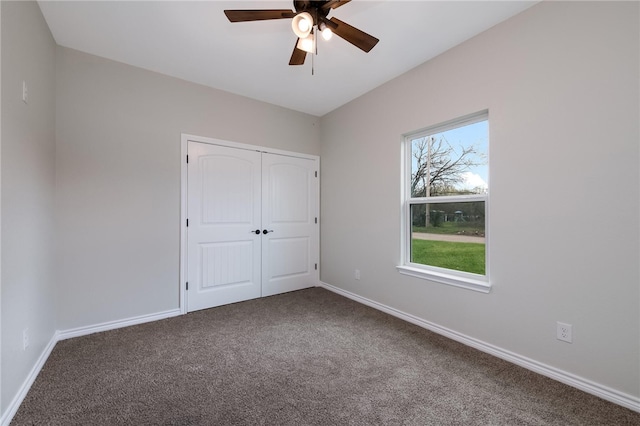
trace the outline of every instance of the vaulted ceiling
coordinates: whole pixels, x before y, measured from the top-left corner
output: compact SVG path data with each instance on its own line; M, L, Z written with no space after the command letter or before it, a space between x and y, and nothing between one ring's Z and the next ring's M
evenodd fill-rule
M329 41L319 40L317 56L308 55L304 66L288 66L296 39L289 19L252 22L230 23L222 11L226 9L293 9L293 1L237 1L40 1L39 5L56 41L60 45L146 69L317 116L321 116L533 5L537 1L380 1L354 0L330 12L329 17L336 17L380 39L379 43L367 54L336 36Z

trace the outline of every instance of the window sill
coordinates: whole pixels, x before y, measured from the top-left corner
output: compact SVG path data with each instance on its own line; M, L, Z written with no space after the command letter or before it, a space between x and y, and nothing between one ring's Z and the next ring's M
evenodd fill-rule
M479 279L475 279L471 277L464 277L421 268L404 265L400 265L396 267L399 273L421 279L433 281L449 285L467 289L484 293L490 293L491 286L489 282Z

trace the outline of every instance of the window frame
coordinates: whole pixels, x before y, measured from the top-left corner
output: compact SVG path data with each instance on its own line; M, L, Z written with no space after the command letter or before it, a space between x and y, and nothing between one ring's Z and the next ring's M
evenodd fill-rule
M396 267L399 273L417 278L468 289L485 293L489 293L491 287L489 271L489 222L489 200L490 190L485 194L474 194L449 196L411 197L412 149L412 141L418 138L428 136L483 121L488 121L487 167L489 163L489 154L491 139L489 135L489 110L484 110L438 124L416 131L404 134L402 139L401 190L401 264ZM457 202L473 202L475 201L483 201L485 210L485 274L483 275L416 263L411 262L412 223L411 218L411 206L419 204L435 204ZM488 168L488 180L490 180L490 168Z

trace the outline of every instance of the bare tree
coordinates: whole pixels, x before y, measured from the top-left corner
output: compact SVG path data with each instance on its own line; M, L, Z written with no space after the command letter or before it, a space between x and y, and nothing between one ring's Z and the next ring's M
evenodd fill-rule
M484 164L483 154L479 153L474 145L467 147L460 146L457 150L448 142L444 136L437 138L430 136L413 141L412 154L416 162L416 166L411 178L411 197L423 197L433 195L459 194L460 192L455 186L463 181L463 173L472 167Z

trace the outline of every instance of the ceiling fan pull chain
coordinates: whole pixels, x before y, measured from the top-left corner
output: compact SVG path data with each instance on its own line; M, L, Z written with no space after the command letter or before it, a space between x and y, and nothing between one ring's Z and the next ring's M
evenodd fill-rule
M314 74L314 65L315 67L314 59L317 54L317 34L314 34L313 41L313 53L311 54L312 58L312 77ZM313 29L312 32L313 33L314 33ZM317 31L314 32L317 33Z

